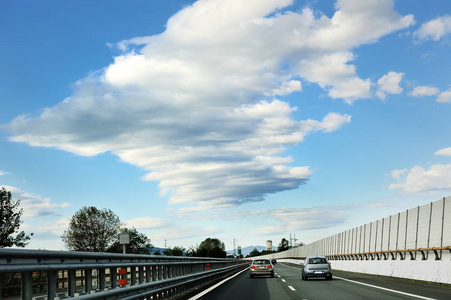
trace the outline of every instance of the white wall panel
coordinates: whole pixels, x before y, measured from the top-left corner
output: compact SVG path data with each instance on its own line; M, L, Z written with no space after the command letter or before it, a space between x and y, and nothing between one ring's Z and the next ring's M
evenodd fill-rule
M356 247L355 252L357 253L361 253L362 244L363 230L363 226L361 226L356 228L356 236L357 240L356 243Z
M370 235L371 223L368 223L364 225L364 244L363 242L364 247L363 252L369 252L370 250Z
M431 221L430 242L430 247L438 247L442 246L441 241L442 231L443 211L443 207L444 201L443 199L432 203L432 214Z
M407 221L407 211L400 213L399 218L399 232L398 236L399 238L398 245L398 249L406 249L406 235L407 229L406 231Z
M375 241L374 247L374 251L381 251L382 239L382 220L379 220L375 222L376 226Z
M424 205L419 207L418 229L417 248L425 248L429 247L429 240L430 224L431 204L427 204L429 205Z
M408 210L407 215L408 215L407 220L407 230L406 245L406 249L412 249L416 248L417 228L418 207L411 209Z
M389 241L389 249L387 250L396 250L398 246L398 239L399 231L398 233L399 219L399 214L397 214L391 216L390 236Z
M386 251L389 250L390 236L391 232L390 228L391 222L391 217L387 217L383 219L382 236L382 251Z
M445 214L443 228L443 246L451 246L451 197L447 197L445 200Z
M374 252L377 251L376 247L377 229L377 222L371 222L370 233L371 231L370 242L370 252Z

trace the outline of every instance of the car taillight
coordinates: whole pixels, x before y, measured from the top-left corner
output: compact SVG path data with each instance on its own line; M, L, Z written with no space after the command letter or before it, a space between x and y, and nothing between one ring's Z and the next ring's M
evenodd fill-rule
M256 269L256 266L251 266L252 269Z
M271 269L272 267L273 266L269 265L268 268Z

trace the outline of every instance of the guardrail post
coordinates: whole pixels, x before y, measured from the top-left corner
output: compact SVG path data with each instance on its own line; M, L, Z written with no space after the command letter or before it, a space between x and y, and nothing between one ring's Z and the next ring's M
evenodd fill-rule
M90 294L92 290L92 269L85 269L85 293Z
M139 284L142 284L144 281L144 267L140 266L138 268L138 274Z
M54 299L54 298L56 295L57 275L57 272L52 270L47 272L47 299Z
M110 283L111 289L115 289L117 286L117 268L110 268Z
M147 283L151 281L151 266L145 266L146 282Z
M151 267L152 271L152 280L153 282L156 281L157 277L157 265L156 267L155 265Z
M129 269L131 269L130 272L131 279L130 281L130 285L133 285L131 286L135 285L136 281L136 266L134 266Z
M163 271L164 266L163 265L159 265L158 267L157 265L158 273L158 280L162 280L163 278L163 274L162 274L164 270Z
M99 286L99 290L101 291L104 291L106 287L106 282L105 269L103 268L99 269L98 270Z
M21 274L21 291L22 299L26 300L28 299L32 299L32 273L30 272L24 272L22 273Z
M68 270L68 296L73 297L75 293L76 287L76 271L75 269L72 269Z

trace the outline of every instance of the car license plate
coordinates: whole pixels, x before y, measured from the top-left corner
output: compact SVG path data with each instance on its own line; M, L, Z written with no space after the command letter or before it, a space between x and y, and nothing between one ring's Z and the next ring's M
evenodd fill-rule
M324 273L324 271L314 271L315 274L320 274Z

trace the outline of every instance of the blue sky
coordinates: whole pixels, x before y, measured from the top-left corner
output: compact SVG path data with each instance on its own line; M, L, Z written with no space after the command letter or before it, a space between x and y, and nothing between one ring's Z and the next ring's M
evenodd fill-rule
M234 238L237 246L262 245L269 239L276 245L291 235L306 243L451 195L451 58L451 1L361 1L355 0L325 1L258 0L148 1L1 1L0 5L0 185L11 191L24 210L22 229L35 234L28 248L65 249L60 238L73 214L84 205L112 209L124 224L146 234L155 246L194 246L209 237L219 238L232 250Z

